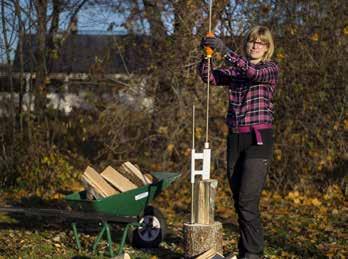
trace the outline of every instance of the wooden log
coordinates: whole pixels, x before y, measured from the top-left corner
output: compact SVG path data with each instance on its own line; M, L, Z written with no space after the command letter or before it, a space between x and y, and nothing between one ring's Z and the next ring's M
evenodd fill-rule
M95 171L92 167L88 166L85 171L82 177L83 181L84 181L94 188L95 191L103 197L107 197L118 193L120 193L116 190L106 182L100 174Z
M215 222L209 225L203 224L198 224L184 223L184 246L185 258L195 258L203 254L210 249L214 249L218 253L222 254L223 250L222 249L223 234L222 225L220 222Z
M146 180L148 183L149 184L156 182L156 179L153 175L146 173L144 175L146 179Z
M145 179L143 174L141 173L139 169L138 169L133 165L129 162L124 162L118 169L118 170L123 176L127 178L133 183L139 187L146 185L147 183L146 179Z
M216 252L215 248L212 248L210 249L197 257L194 259L224 259L225 257L220 253Z
M82 175L81 178L81 180L83 184L86 191L86 194L87 200L100 199L104 197L100 194L100 190L98 191L90 185L88 181L84 175Z
M215 255L216 253L216 252L215 248L212 248L210 249L197 257L195 258L198 259L209 259Z
M124 253L122 254L114 257L111 259L131 259L131 258L128 253Z
M142 173L144 175L145 181L148 183L146 184L151 184L155 182L156 182L156 178L154 176L149 173ZM138 164L134 164L134 165L141 173L140 167L139 168Z
M116 170L110 166L108 166L101 174L102 177L110 183L118 190L121 192L125 192L136 188L138 187L133 183L130 181Z
M214 223L215 202L215 198L218 180L210 179L208 180L200 180L196 181L194 185L193 196L193 212L192 210L193 215L194 223L201 224L210 224Z
M81 178L81 180L85 187L87 193L87 198L88 200L99 199L106 197L102 190L96 185L88 178L84 175L82 175Z
M139 169L139 168L132 164L132 163L128 161L123 164L123 165L135 175L142 181L144 185L148 184L149 182L148 180L144 175Z
M215 255L210 258L211 259L223 259L227 257L222 256L224 255L220 253L216 253Z

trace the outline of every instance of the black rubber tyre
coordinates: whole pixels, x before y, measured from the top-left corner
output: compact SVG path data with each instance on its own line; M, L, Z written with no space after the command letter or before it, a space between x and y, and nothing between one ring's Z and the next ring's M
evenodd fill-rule
M130 242L134 247L141 248L149 248L158 247L158 246L164 238L166 234L167 228L166 221L162 213L158 209L151 206L145 208L143 216L140 217L138 223L145 223L144 227L139 227L131 231L128 235Z

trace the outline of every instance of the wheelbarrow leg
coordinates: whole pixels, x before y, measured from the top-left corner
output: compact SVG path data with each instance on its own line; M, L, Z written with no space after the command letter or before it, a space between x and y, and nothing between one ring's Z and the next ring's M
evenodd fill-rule
M107 222L106 221L102 223L102 227L103 226L96 239L93 245L93 254L96 254L96 250L97 246L99 243L105 232L106 232L106 236L109 249L110 257L114 257L112 242L111 234L110 232L110 228Z
M104 224L106 230L106 234L109 248L110 256L113 257L114 257L112 242L110 231L110 230L109 226L107 222L102 223Z
M138 227L142 225L143 224L141 224L137 222L131 222L133 223L128 223L125 228L123 232L122 238L121 241L118 252L118 255L121 255L123 253L124 247L128 232L129 227L133 226Z
M100 240L102 237L106 229L105 225L103 223L103 226L96 239L93 245L93 254L97 253L96 252L96 248L100 241Z
M79 252L80 253L81 253L81 249L82 250L80 241L79 236L76 225L75 221L74 223L73 221L72 226L73 232L76 242Z

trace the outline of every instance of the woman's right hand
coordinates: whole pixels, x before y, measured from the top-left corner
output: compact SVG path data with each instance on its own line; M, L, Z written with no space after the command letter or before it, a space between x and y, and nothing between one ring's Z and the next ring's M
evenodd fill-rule
M227 53L228 49L220 38L214 37L203 37L201 41L201 46L202 48L209 47L213 49L215 51L219 52L223 55L225 55Z

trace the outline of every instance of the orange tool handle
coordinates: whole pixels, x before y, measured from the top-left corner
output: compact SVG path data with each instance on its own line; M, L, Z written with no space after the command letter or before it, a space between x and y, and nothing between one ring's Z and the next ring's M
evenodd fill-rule
M214 52L212 48L208 47L204 47L205 53L208 58L211 58L213 54L213 52ZM206 35L206 37L210 37L213 38L214 36L213 32L208 32Z

